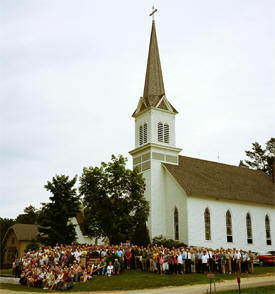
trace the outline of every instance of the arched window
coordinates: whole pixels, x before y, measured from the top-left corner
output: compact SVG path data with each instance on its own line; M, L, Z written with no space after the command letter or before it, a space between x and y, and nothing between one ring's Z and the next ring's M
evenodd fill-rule
M143 134L144 143L147 143L147 123L145 123L143 127L144 135Z
M139 144L142 145L143 143L143 126L140 126L139 129Z
M227 238L227 242L233 242L232 231L232 223L231 214L229 210L226 213L226 230Z
M163 142L163 123L159 122L158 125L158 140L159 142Z
M164 141L165 143L169 143L169 125L168 124L164 124Z
M210 217L210 213L208 208L206 208L204 213L205 227L205 240L211 240L211 232Z
M267 245L271 245L271 238L270 227L270 223L268 215L266 215L265 220L266 237L266 243Z
M174 213L174 228L175 240L179 240L179 230L178 215L178 210L179 209L175 208Z
M252 229L251 218L249 213L247 213L246 218L247 234L247 242L248 244L252 244L253 243L252 234Z

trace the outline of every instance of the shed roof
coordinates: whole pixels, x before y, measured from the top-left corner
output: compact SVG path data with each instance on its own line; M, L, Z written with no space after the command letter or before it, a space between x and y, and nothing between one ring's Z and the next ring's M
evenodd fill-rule
M33 224L23 224L17 223L19 224L15 224L9 228L5 235L3 239L3 242L5 242L6 238L7 238L10 231L12 231L15 233L16 237L19 241L30 241L36 238L39 233L38 229L39 227L39 225Z

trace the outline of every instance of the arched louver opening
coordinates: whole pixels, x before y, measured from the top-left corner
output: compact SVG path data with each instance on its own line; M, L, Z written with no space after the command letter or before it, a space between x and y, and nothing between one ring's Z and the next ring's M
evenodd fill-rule
M139 144L142 145L143 143L143 126L140 126L139 129Z
M159 122L158 125L158 140L159 142L163 142L163 123Z
M252 227L251 218L249 213L247 213L246 218L247 234L247 242L248 244L252 244L253 243L252 234Z
M228 210L226 213L226 228L227 242L233 242L232 229L232 220L230 211Z
M178 210L179 209L175 208L174 213L174 228L175 240L179 240L179 224L178 220L179 218L178 214Z
M270 225L270 221L268 215L266 215L265 220L266 237L266 243L267 245L271 245L272 244L271 242L271 238Z
M147 143L147 123L145 123L143 127L143 134L144 136L143 135L144 144Z
M165 143L169 143L169 125L168 124L164 124L164 141Z
M211 240L211 230L210 217L210 213L208 208L206 208L204 213L205 227L205 240Z

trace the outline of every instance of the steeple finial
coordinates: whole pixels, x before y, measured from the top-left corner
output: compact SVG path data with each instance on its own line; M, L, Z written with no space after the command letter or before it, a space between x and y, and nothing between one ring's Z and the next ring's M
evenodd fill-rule
M157 11L157 9L155 9L154 5L152 8L152 13L149 14L149 16L152 16L152 21L154 21L154 15Z
M160 60L158 46L154 18L152 21L152 27L150 41L148 57L147 61L147 65L145 81L143 97L146 98L153 96L157 96L162 97L165 93L163 80ZM158 10L153 7L150 16L154 17L154 13Z

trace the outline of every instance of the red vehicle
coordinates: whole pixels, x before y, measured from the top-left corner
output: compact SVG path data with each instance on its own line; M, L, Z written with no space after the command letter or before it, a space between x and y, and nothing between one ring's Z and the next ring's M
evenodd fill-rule
M257 257L259 261L259 264L262 265L275 265L275 251L269 251L265 254L259 254Z

